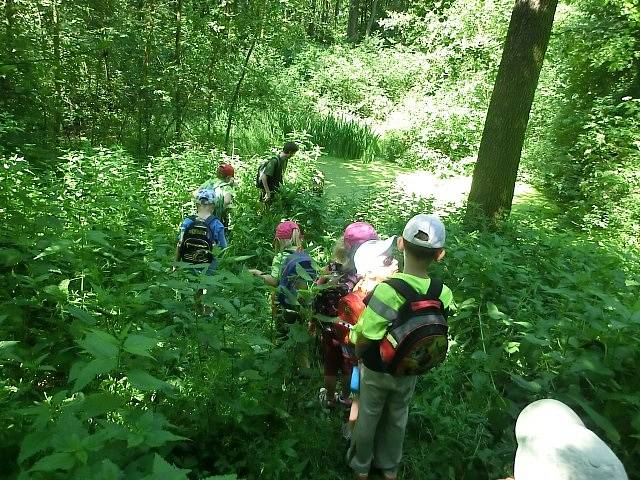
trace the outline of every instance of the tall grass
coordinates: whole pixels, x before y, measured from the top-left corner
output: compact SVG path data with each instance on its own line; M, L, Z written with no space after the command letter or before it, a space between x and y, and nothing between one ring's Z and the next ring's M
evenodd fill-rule
M281 116L280 122L285 131L305 131L310 134L311 140L324 148L326 152L336 156L349 159L370 158L378 152L378 142L379 138L368 125L361 123L354 119L304 112L298 112L288 116Z
M354 119L299 111L294 113L267 111L255 111L249 116L239 119L233 128L230 147L237 154L248 156L265 151L268 147L281 144L287 133L296 132L306 132L313 143L321 146L326 153L346 159L370 159L380 154L379 136L372 131L371 127ZM202 125L198 126L196 137L202 145L211 145L222 148L226 118L224 113L216 113L213 118L212 128L208 135Z

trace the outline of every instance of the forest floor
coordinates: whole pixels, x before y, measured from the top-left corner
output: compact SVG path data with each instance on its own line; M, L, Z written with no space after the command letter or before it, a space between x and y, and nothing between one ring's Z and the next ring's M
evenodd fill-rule
M441 178L430 172L422 170L414 170L381 160L365 162L354 160L345 160L330 156L322 156L317 163L325 178L325 192L328 197L349 196L353 198L363 194L370 188L388 187L390 191L396 189L402 190L405 194L433 198L435 213L446 214L447 207L461 207L468 196L471 185L471 176L456 175L445 178ZM533 207L539 214L542 210L549 219L557 213L556 208L552 203L531 185L523 182L516 182L513 204L513 214L518 215L527 214Z

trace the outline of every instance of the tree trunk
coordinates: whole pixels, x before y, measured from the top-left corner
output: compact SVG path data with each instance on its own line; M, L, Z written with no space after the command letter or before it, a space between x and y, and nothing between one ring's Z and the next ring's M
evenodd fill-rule
M360 7L359 0L349 0L349 14L347 30L347 36L348 40L353 41L357 40L359 27Z
M55 94L54 105L54 135L56 138L60 135L62 122L62 93L61 64L60 31L60 24L58 6L57 4L58 0L52 0L51 4L52 12L52 33L54 54L53 63L53 77Z
M365 36L369 36L374 22L376 19L377 12L378 0L373 0L371 11L371 15L370 16L367 24Z
M510 212L520 158L531 107L549 39L558 0L517 0L512 14L503 52L487 114L468 202L479 206L481 214L494 225L503 216ZM473 224L477 219L472 218L477 211L471 208L467 216L467 221Z
M182 128L182 119L181 80L181 26L182 6L183 0L177 0L176 13L176 24L174 61L176 69L176 75L174 101L174 112L175 134L177 142L181 140Z
M8 63L13 62L15 57L13 52L14 44L14 37L15 23L14 19L15 13L15 5L13 0L6 0L5 5L6 32L5 37L5 52L6 58Z
M225 150L228 150L231 129L234 115L238 100L240 89L246 73L250 58L258 39L259 33L257 31L247 53L243 65L240 77L236 85L228 110L228 118L226 131L224 144Z

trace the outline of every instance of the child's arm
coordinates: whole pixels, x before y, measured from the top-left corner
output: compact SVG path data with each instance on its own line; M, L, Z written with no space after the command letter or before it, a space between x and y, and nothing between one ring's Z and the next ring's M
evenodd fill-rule
M182 223L179 230L178 241L177 240L175 259L176 261L180 261L181 254L181 250L184 234L186 230L186 220L182 222Z
M266 284L275 287L279 286L278 285L278 280L272 276L261 271L256 269L250 269L249 272L254 275L260 277L265 283Z
M219 226L218 235L218 246L221 248L226 248L228 245L225 235L224 231L224 227L221 223Z

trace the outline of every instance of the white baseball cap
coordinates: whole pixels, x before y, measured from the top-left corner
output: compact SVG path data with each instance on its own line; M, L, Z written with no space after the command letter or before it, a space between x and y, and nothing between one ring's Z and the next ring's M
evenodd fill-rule
M365 275L390 264L388 259L392 257L395 235L385 240L368 240L358 247L354 255L354 264L356 268L356 272L360 275Z
M622 464L606 443L590 430L586 428L576 413L564 403L551 399L542 399L529 404L520 414L517 420L515 430L518 445L514 466L514 477L519 480L627 480L627 475Z
M435 249L445 247L446 232L445 227L439 217L435 215L419 214L410 219L403 231L403 237L405 241L417 246Z

